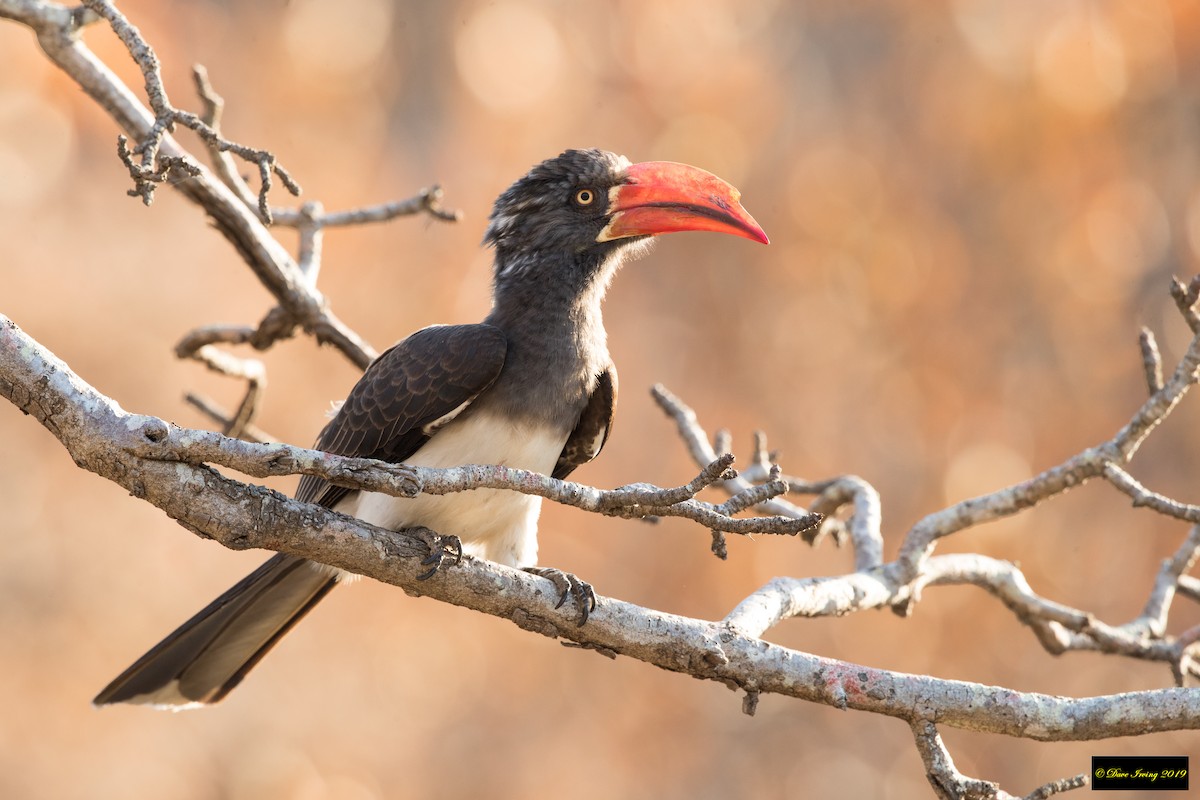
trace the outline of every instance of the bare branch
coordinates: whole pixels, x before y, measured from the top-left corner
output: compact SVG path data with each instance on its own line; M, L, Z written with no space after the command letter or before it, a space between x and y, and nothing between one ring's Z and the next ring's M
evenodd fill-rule
M299 241L297 251L297 260L301 270L311 284L315 285L322 263L324 235L323 228L317 221L323 213L323 205L315 201L305 202L300 208L298 218L295 223L299 234Z
M1141 616L1136 622L1143 624L1150 634L1156 637L1164 637L1166 632L1169 610L1174 599L1179 579L1182 575L1192 568L1200 557L1200 524L1192 527L1188 536L1170 559L1164 560L1156 578L1155 583ZM1180 636L1182 649L1190 646L1191 641Z
M1143 368L1149 393L1153 395L1162 389L1163 383L1162 358L1153 332L1148 327L1142 327L1139 337L1139 343L1142 356Z
M843 525L855 547L855 569L860 571L880 566L883 562L882 506L878 491L865 480L855 475L847 475L825 482L820 489L818 497L810 507L811 512L825 514L827 520L834 519L839 525ZM833 516L847 504L851 507L850 517L845 523ZM841 532L829 525L829 530L840 545ZM796 491L794 481L789 481L792 490ZM823 524L822 531L827 529Z
M1186 575L1183 575L1178 579L1177 588L1179 594L1195 602L1200 603L1200 578Z
M247 388L237 411L233 416L223 421L223 433L234 438L242 438L256 416L265 391L267 378L264 364L259 359L240 358L218 348L216 344L244 345L248 344L259 350L266 350L276 342L294 335L298 323L283 306L275 306L255 328L244 326L218 325L205 326L188 333L175 347L177 358L197 360L211 370L230 377L244 379L247 383Z
M662 385L657 383L651 390L652 396L662 409L676 421L680 434L697 464L702 465L710 463L718 459L721 455L708 441L707 435L699 425L695 412ZM780 515L804 516L806 512L793 504L777 499L770 499L763 502L764 509ZM751 484L743 478L734 476L723 483L722 487L732 495L751 488Z
M1013 796L1001 790L997 784L967 777L958 770L935 725L928 720L918 720L911 724L916 744L926 769L926 775L937 797L949 800L1013 800ZM1041 800L1066 791L1086 786L1089 779L1085 773L1047 783L1025 796L1024 800Z
M1108 463L1103 466L1103 475L1112 485L1132 499L1134 507L1147 507L1159 513L1182 520L1195 523L1200 522L1200 507L1180 502L1148 490L1125 470L1113 463Z
M194 175L170 185L201 207L211 216L217 229L232 243L263 284L302 327L322 343L332 344L363 370L377 355L376 351L336 317L328 307L325 298L310 284L284 248L264 229L257 212L246 207L235 193L203 167ZM79 27L95 17L91 10L76 14L60 5L29 0L0 0L0 14L32 27L44 52L110 115L132 141L157 140L156 158L174 159L171 163L200 166L170 135L169 127L144 105L115 74L86 47L78 35ZM95 2L96 8L111 9L111 4Z
M189 391L184 398L186 402L208 417L224 431L231 428L236 415L231 415L209 398ZM251 442L265 443L278 441L278 439L252 424L246 424L241 430L238 438Z
M816 544L824 533L833 532L840 546L845 523L833 516L847 501L854 506L847 529L854 547L856 570L865 570L881 564L883 559L883 542L880 530L881 513L878 493L866 482L855 476L848 476L832 481L825 481L817 488L798 479L785 477L767 459L765 433L756 432L750 467L742 474L724 482L720 488L735 496L748 490L753 480L768 481L774 487L801 493L819 492L823 495L808 512L823 517L820 524L807 527L803 532L809 544ZM659 383L652 388L652 395L663 411L675 421L679 432L695 462L701 466L716 458L718 451L729 447L729 432L719 432L715 439L717 445L711 445L693 410ZM758 508L780 516L798 516L807 514L801 509L771 493L758 503ZM724 543L718 534L714 533L713 551L721 556Z
M927 776L936 796L942 800L997 800L1012 797L1001 792L997 784L968 777L959 772L949 751L944 744L934 724L928 721L918 721L911 724L915 741L925 767Z
M135 26L107 0L82 0L86 8L109 23L143 73L146 95L155 114L154 124L135 150L142 156L140 167L134 164L122 145L122 157L135 181L134 195L141 196L147 205L151 203L155 184L166 180L173 169L182 168L191 178L198 174L199 167L188 162L186 158L167 156L159 159L158 154L164 135L173 130L177 123L194 130L212 149L232 152L258 167L261 180L258 207L261 219L269 225L272 217L267 198L272 184L271 175L277 175L292 195L301 194L301 188L270 152L247 147L225 139L199 116L176 109L170 103L162 80L159 62L154 51Z
M159 183L176 182L196 177L200 174L200 167L186 158L164 155L158 158L156 162L136 164L133 157L135 153L128 148L128 140L123 134L117 137L117 154L134 179L135 187L127 192L130 196L141 197L145 205L151 205L155 186ZM143 151L140 146L136 152Z
M453 222L461 220L462 212L444 208L441 203L443 194L440 187L422 188L418 194L408 199L339 212L326 213L319 202L306 202L298 210L278 208L274 209L275 224L294 227L299 231L298 263L310 282L315 283L320 264L324 227L342 227L390 221L402 217L424 213L438 220Z
M215 141L206 140L216 172L226 186L237 195L246 206L258 211L264 222L296 228L300 234L297 260L300 268L314 287L320 267L323 232L324 227L348 226L390 221L399 217L425 213L436 219L454 222L462 219L460 211L443 208L442 191L438 186L420 190L413 198L347 211L327 213L318 201L305 202L299 209L276 207L269 208L269 217L262 217L262 196L256 198L238 171L227 149ZM193 77L197 92L206 108L200 120L220 137L220 121L224 108L224 100L213 88L206 69L201 65L193 65Z
M1024 796L1023 800L1044 800L1057 794L1084 787L1088 785L1089 779L1087 773L1081 773L1074 776L1053 781L1043 785Z
M1012 563L974 554L947 554L930 559L918 582L913 587L914 603L924 586L973 585L983 589L1002 601L1021 621L1032 628L1048 651L1057 655L1065 650L1066 644L1058 634L1059 630L1082 631L1095 623L1091 614L1042 598L1033 591L1021 570Z
M989 592L1014 612L1020 620L1031 627L1048 650L1057 655L1069 647L1061 631L1082 631L1093 623L1091 615L1039 597L1029 586L1022 572L1012 563L973 554L950 554L932 557L925 563L919 581L910 585L896 583L888 570L879 568L833 577L799 579L777 577L742 601L723 621L744 635L760 636L782 620L797 616L809 617L838 616L869 609L900 605L906 609L915 603L925 586L974 585Z
M1128 462L1151 431L1167 417L1197 380L1200 369L1200 334L1192 341L1169 381L1148 399L1128 423L1110 440L1096 447L1090 448L1029 480L992 493L964 501L927 516L916 524L907 535L895 565L904 580L914 580L919 572L921 561L929 556L937 540L968 527L1012 515L1065 492L1093 478L1104 475L1108 465Z
M208 149L217 175L230 190L234 192L247 208L258 210L258 200L238 171L234 161L227 150L210 145ZM197 64L193 66L193 79L197 93L203 103L204 109L201 119L215 132L219 134L221 130L221 121L224 109L224 100L212 86L206 69L203 65Z
M333 212L316 215L312 222L320 227L337 227L386 222L402 217L423 213L442 221L454 222L462 220L462 211L444 208L442 204L443 190L437 185L429 188L423 188L413 197L397 201L338 212Z
M1136 633L1137 625L1115 628L1091 621L1089 615L1038 598L1014 566L990 559L958 557L923 565L912 580L911 592L904 588L906 574L895 575L895 563L882 574L870 571L882 562L882 539L878 536L879 496L864 480L844 478L815 487L823 493L814 509L832 516L847 499L855 502L856 540L873 546L856 548L856 553L880 553L873 565L856 558L856 574L827 579L777 578L742 602L726 619L727 625L751 635L759 635L784 619L794 616L838 615L887 604L907 614L923 586L972 583L996 595L1033 630L1046 649L1057 654L1069 649L1100 649L1138 657L1168 660L1172 649L1145 643ZM1103 459L1100 453L1119 452L1123 444L1130 454L1160 419L1143 408L1134 421L1106 446L1090 450L1028 482L956 506L928 517L912 530L919 536L938 527L944 531L928 541L965 527L1027 508L1098 474L1128 475ZM695 457L705 455L707 439L690 409L660 386L655 388L655 398L677 421L681 434ZM1178 395L1166 404L1159 395L1146 404L1157 414L1166 415L1194 379L1194 369L1181 364L1170 386ZM760 465L766 442L764 436L756 443L755 460ZM1190 519L1190 509L1177 508L1177 516ZM1067 632L1079 632L1090 625L1088 632L1072 639Z
M726 454L706 465L700 474L686 485L673 489L662 490L647 484L631 484L620 488L626 493L625 504L630 505L640 504L658 506L672 504L693 498L701 491L717 482L730 479L738 473L733 469L734 457L730 454Z
M886 607L896 600L896 587L877 571L857 572L835 577L818 577L806 578L776 577L739 603L722 622L732 630L747 637L759 637L780 622L793 617L812 617L841 616L865 609Z
M168 99L156 53L134 25L107 0L86 0L86 14L64 16L50 4L19 4L11 10L5 5L0 12L33 26L46 53L112 114L139 144L131 151L126 136L118 136L118 153L136 182L131 192L150 204L156 184L169 181L205 209L280 303L252 336L242 336L260 350L292 334L299 325L322 342L335 345L362 369L378 355L368 344L333 316L314 284L320 261L320 227L382 220L423 211L439 219L455 220L459 214L442 209L440 189L423 190L413 199L361 211L324 216L318 204L306 204L301 210L283 212L287 222L301 228L300 265L293 262L272 237L245 212L249 210L268 225L274 215L267 202L273 173L295 195L300 188L269 151L250 148L222 137L219 128L224 105L201 65L194 68L193 77L206 111L201 117L175 108ZM109 23L143 73L146 94L154 113L148 112L120 81L74 35L80 23L101 18ZM217 182L169 136L177 123L194 130L208 146L222 182ZM255 362L237 362L210 349L191 348L187 354L220 371L245 372ZM265 376L256 368L257 382L252 379L230 432L241 430L251 419ZM258 166L262 184L256 203L230 158L230 152Z
M1194 334L1200 334L1200 316L1195 307L1200 296L1200 276L1196 276L1186 287L1178 278L1173 277L1170 287L1170 292L1185 321Z
M574 610L554 610L558 595L548 581L497 565L468 558L423 583L417 581L426 547L419 537L383 530L329 510L225 478L209 468L142 457L111 443L139 439L148 450L171 441L171 428L161 421L124 412L6 319L0 318L0 393L47 427L65 446L79 465L126 487L132 494L157 506L188 529L237 549L261 547L291 553L397 585L412 593L423 594L512 620L520 627L642 660L660 667L760 693L776 693L820 703L895 716L910 721L930 715L946 725L1041 740L1079 740L1200 727L1200 692L1172 689L1079 699L1015 692L1002 688L895 673L810 655L737 634L726 625L672 616L606 598L586 626L576 626ZM347 468L352 460L284 446L254 445L209 434L214 440L193 445L226 459L267 452L310 460L303 465L317 471ZM407 467L375 464L371 468L393 472L392 478L402 490ZM525 473L524 480L545 478Z
M1139 342L1149 399L1114 438L1024 482L929 515L911 528L896 562L884 564L880 497L871 484L853 475L814 483L783 475L762 434L756 432L750 466L739 476L732 468L730 433L720 430L710 441L692 410L660 386L654 397L675 422L701 472L685 485L667 488L635 483L607 491L526 471L475 465L438 470L335 456L282 444L264 444L174 427L157 418L126 413L0 316L0 393L53 432L79 463L162 509L186 528L235 549L263 547L301 555L500 617L526 628L614 658L618 653L744 691L743 710L752 714L764 693L894 716L909 722L935 792L944 797L1009 797L993 784L960 774L934 723L1042 740L1093 739L1200 727L1200 699L1195 691L1172 689L1074 700L879 670L778 647L757 637L792 616L831 616L887 606L906 614L929 586L974 584L999 600L1033 631L1047 651L1092 650L1169 663L1178 683L1200 674L1200 625L1168 637L1168 617L1176 594L1200 603L1200 580L1186 574L1200 557L1200 508L1148 491L1124 469L1149 433L1170 413L1200 374L1200 278L1172 284L1172 295L1196 338L1167 382L1154 334L1144 328ZM248 382L247 394L232 416L195 397L188 400L222 422L225 432L263 441L271 438L250 424L266 380L260 361L236 358L216 345L249 345L261 350L301 329L338 347L361 368L374 359L374 350L331 314L315 283L322 265L323 228L379 222L421 213L452 222L459 213L444 208L436 185L406 200L329 214L315 201L292 210L267 204L273 178L297 195L300 189L271 153L226 140L220 130L223 103L201 66L193 74L205 111L200 117L170 105L154 50L109 0L87 0L75 10L35 0L0 0L0 15L33 27L45 52L111 114L126 134L118 137L118 154L135 182L131 192L149 204L158 185L168 182L203 207L280 303L256 326L206 326L186 335L176 352ZM488 488L520 491L600 514L632 518L680 515L710 528L718 555L727 533L803 533L814 545L823 534L854 543L855 571L839 577L773 579L716 623L667 615L607 598L588 626L576 627L573 613L555 611L556 591L538 578L468 558L422 584L423 538L386 530L225 477L207 463L259 476L305 473L342 485L405 497ZM936 540L974 524L1016 513L1099 476L1143 507L1196 524L1174 555L1162 564L1139 618L1113 626L1039 595L1014 564L978 555L934 555ZM150 111L79 41L79 29L102 18L114 29L143 73ZM196 132L213 157L215 177L170 136L179 124ZM262 226L273 222L298 229L296 262ZM1085 775L1047 783L1027 796L1041 798L1087 784ZM232 154L258 167L260 190L250 190ZM699 501L698 493L713 485L730 494L722 504ZM788 493L817 495L809 513L783 498ZM772 516L736 518L751 507Z
M244 379L247 384L247 389L236 413L226 423L223 428L224 434L238 439L254 419L267 381L265 366L260 360L238 358L215 347L214 343L240 344L252 341L258 333L256 329L239 326L218 325L201 328L191 332L176 345L176 355L181 358L192 358L202 363L211 370L227 376Z

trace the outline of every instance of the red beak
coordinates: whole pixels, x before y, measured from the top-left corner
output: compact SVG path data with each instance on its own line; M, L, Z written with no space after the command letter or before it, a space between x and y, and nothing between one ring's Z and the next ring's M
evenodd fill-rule
M735 235L767 244L769 240L766 234L739 202L740 194L737 189L711 173L689 165L672 162L644 162L631 165L625 172L626 182L612 188L610 195L610 221L597 237L597 241L606 241L629 237L685 231L711 231Z

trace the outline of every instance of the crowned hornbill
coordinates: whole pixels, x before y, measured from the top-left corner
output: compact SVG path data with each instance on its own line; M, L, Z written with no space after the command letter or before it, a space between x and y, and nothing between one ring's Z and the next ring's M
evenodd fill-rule
M535 167L497 199L484 240L495 248L494 307L482 324L426 327L391 348L372 363L320 435L315 447L328 452L434 467L479 463L504 465L564 477L599 453L611 429L617 385L601 317L601 301L619 265L657 234L693 230L724 232L767 243L767 236L740 204L738 190L703 170L671 162L631 163L621 156L594 150L570 150ZM95 699L96 704L127 702L177 708L218 701L231 691L274 644L346 574L291 555L278 554L189 620L110 683ZM579 606L581 625L594 599L589 586L563 572L535 569L540 498L510 491L482 489L444 496L423 495L409 499L339 487L312 476L302 476L296 496L388 529L422 527L460 539L465 552L547 576Z

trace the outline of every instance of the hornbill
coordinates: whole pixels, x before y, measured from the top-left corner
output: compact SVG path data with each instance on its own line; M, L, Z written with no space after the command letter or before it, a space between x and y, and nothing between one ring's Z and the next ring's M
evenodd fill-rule
M611 430L618 384L601 318L601 301L623 260L645 250L653 235L681 231L716 231L767 243L769 238L739 203L739 191L715 176L692 166L669 162L631 163L622 156L593 149L569 150L536 166L496 200L483 241L495 250L493 308L481 325L431 325L395 345L371 364L319 436L315 447L326 452L434 467L482 464L507 465L563 478L599 453ZM290 555L277 554L178 628L110 683L93 701L98 705L125 702L177 709L216 702L232 690L267 651L347 574L333 568ZM573 595L582 625L595 598L590 587L567 573L535 567L540 498L512 491L481 489L449 495L399 499L382 493L348 490L307 474L300 479L296 496L391 530L420 527L458 538L461 551L549 577L565 599Z

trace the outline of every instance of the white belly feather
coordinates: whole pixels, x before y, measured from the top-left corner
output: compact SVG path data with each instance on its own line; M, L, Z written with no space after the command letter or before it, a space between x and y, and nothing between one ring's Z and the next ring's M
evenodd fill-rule
M375 492L361 492L350 496L337 509L388 530L422 525L442 534L459 536L467 553L514 567L534 566L537 558L537 527L541 498L504 490L478 489L443 496L423 495L413 498L397 498ZM565 435L529 425L516 425L484 412L448 423L405 462L416 466L445 467L480 464L508 466L550 474L564 445Z

